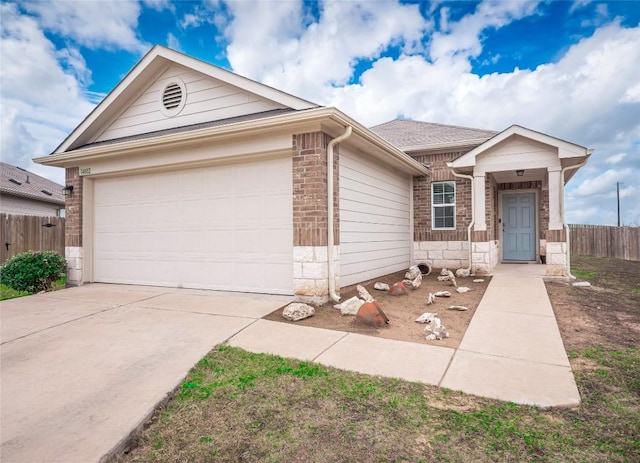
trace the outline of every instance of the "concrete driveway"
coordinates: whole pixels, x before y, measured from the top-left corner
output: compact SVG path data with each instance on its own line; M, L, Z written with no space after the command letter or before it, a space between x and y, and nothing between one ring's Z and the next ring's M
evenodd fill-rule
M125 439L182 380L193 365L217 344L224 342L259 318L289 302L289 297L256 295L134 286L94 284L2 302L0 306L1 394L0 428L1 440L0 461L5 462L95 462L102 459Z

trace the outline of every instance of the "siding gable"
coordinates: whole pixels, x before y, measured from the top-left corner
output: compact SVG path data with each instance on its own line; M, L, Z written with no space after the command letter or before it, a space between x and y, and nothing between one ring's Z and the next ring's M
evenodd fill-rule
M105 129L91 141L97 142L201 123L285 108L285 106L178 64L172 64L153 81L138 97L107 125ZM183 109L176 116L167 116L162 111L162 93L168 84L179 79L186 87L186 102Z

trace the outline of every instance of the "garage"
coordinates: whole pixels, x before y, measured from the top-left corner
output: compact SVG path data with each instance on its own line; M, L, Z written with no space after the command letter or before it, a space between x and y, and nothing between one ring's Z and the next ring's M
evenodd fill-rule
M276 159L153 173L94 179L93 186L93 280L99 282L280 294L292 295L292 161L289 157Z
M350 153L341 150L340 160L340 283L343 287L404 269L409 268L411 257L410 207L411 201L411 176L401 173L364 156Z

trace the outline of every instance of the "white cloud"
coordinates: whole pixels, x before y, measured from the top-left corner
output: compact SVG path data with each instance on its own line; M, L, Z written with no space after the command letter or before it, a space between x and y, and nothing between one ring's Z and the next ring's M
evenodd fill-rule
M35 15L39 23L44 29L61 35L89 48L120 49L142 53L150 47L137 37L136 30L141 9L139 3L134 1L99 1L93 0L81 1L54 0L45 2L33 1L22 3L21 6L31 13Z
M179 41L175 35L171 33L167 33L167 46L172 49L178 51L182 51Z
M605 162L608 164L616 164L623 160L626 156L626 153L617 153L619 154L612 155L607 158Z
M0 76L2 87L0 102L2 109L0 150L4 162L19 166L62 183L64 176L62 169L48 168L33 164L31 158L49 154L83 118L93 107L84 94L80 81L87 81L90 77L84 61L77 51L71 48L62 53L56 50L33 18L20 14L15 4L0 4L3 26L0 50L2 57Z

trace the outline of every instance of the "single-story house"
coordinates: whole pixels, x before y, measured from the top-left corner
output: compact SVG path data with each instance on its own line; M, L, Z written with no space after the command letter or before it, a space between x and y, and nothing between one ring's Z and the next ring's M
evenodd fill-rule
M19 215L28 215L50 217L64 217L65 211L65 201L62 191L63 186L43 177L16 166L0 162L0 213Z
M73 283L98 282L153 285L295 295L301 300L337 299L339 288L405 269L414 263L427 262L434 266L471 267L475 273L488 273L497 262L538 262L545 255L548 275L567 274L567 250L562 198L564 185L591 153L586 148L518 126L497 132L402 120L367 128L334 107L323 107L166 48L156 45L51 155L37 159L38 163L66 168L66 184L74 188L67 198L66 251L70 265L68 281Z

